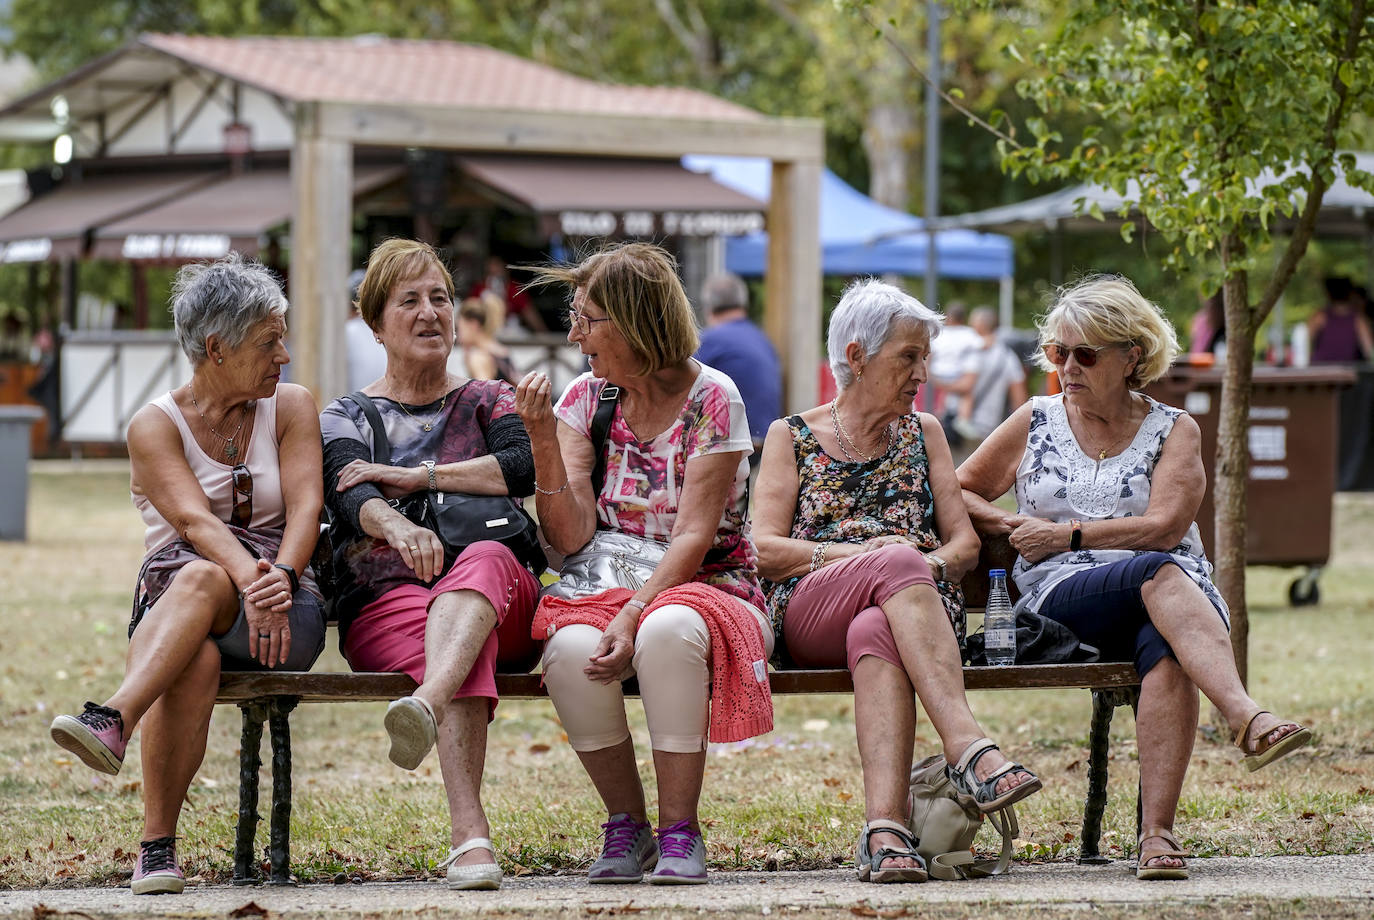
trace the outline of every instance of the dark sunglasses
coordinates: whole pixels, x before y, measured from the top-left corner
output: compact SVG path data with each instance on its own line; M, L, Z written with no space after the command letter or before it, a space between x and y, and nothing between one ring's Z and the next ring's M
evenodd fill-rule
M230 523L242 528L247 528L251 522L252 508L253 478L247 466L243 464L239 464L233 467L231 474L233 493L233 502Z
M1059 343L1048 342L1041 346L1048 362L1056 366L1063 366L1071 355L1081 367L1088 368L1096 365L1100 351L1114 346L1108 345L1097 346L1079 345L1071 348Z

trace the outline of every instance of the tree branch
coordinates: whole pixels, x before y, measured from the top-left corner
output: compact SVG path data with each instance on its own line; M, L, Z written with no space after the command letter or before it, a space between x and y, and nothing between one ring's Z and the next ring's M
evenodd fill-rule
M885 26L874 21L867 9L861 7L858 11L861 17L882 36L885 41L901 56L909 67L928 85L934 88L939 96L949 105L972 122L1016 149L1021 149L1022 145L1013 138L974 113L948 93L940 86L930 79L928 75L915 61L903 45L890 34Z
M1310 242L1315 230L1315 225L1328 184L1322 174L1335 160L1338 128L1342 121L1349 102L1349 88L1339 77L1340 65L1345 61L1353 61L1360 45L1366 14L1366 0L1354 0L1345 39L1344 54L1336 59L1331 79L1336 102L1328 114L1322 135L1323 156L1318 163L1310 164L1311 178L1303 211L1292 233L1273 275L1254 309L1254 320L1256 327L1269 314L1292 277Z

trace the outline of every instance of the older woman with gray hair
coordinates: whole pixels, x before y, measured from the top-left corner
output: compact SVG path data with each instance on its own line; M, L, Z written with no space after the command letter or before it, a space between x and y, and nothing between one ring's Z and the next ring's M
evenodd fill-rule
M785 663L803 667L849 666L855 686L855 723L864 779L866 821L857 843L859 879L877 882L925 881L927 871L905 819L916 715L913 690L930 716L950 765L950 779L985 812L998 810L1042 788L1034 774L1004 757L980 729L965 699L959 642L964 616L959 581L977 562L979 543L963 505L947 441L935 417L912 410L919 386L926 381L931 340L940 333L942 317L891 285L868 279L850 285L833 314L828 336L829 361L840 391L834 401L772 424L764 446L753 528L779 650Z
M132 498L144 521L146 554L136 585L125 676L118 690L101 705L87 702L81 715L59 715L50 726L53 739L98 772L118 774L133 730L142 723L144 829L131 883L134 894L181 893L185 883L174 852L179 811L203 756L221 669L308 670L323 648L325 629L320 596L308 566L317 538L322 499L321 442L316 403L304 387L280 383L281 368L290 361L284 342L287 301L269 269L233 255L217 262L184 267L178 274L171 302L177 336L193 367L190 382L152 401L135 415L128 430Z

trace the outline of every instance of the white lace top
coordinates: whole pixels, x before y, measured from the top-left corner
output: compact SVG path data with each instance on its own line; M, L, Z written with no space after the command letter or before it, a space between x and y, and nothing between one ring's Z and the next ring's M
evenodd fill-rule
M1055 522L1103 520L1143 515L1148 507L1154 470L1164 444L1182 411L1146 397L1150 409L1129 446L1121 454L1099 461L1084 453L1069 426L1062 395L1034 397L1027 446L1017 470L1015 489L1019 513ZM1016 608L1037 611L1052 589L1065 579L1082 571L1141 555L1141 550L1084 549L1051 555L1033 566L1018 558L1012 575L1022 595ZM1202 590L1230 625L1226 606L1210 578L1213 568L1206 558L1195 522L1177 547L1170 551L1176 563Z

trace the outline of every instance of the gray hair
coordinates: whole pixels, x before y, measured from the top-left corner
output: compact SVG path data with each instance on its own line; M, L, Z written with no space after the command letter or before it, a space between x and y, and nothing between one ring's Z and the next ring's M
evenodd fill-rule
M269 269L255 261L245 261L238 252L231 252L228 256L211 263L188 264L179 270L172 287L171 310L179 343L193 366L207 359L206 339L215 334L231 349L241 345L256 325L271 316L284 316L288 305L277 276Z
M855 379L845 355L848 343L855 342L861 346L867 359L872 359L889 339L899 324L915 324L932 340L939 335L944 319L916 299L892 285L871 278L853 281L845 290L832 315L827 338L828 361L838 389L843 392Z
M714 313L731 309L747 307L749 302L747 285L739 276L732 273L721 273L711 277L703 284L702 295L703 308L708 315Z

